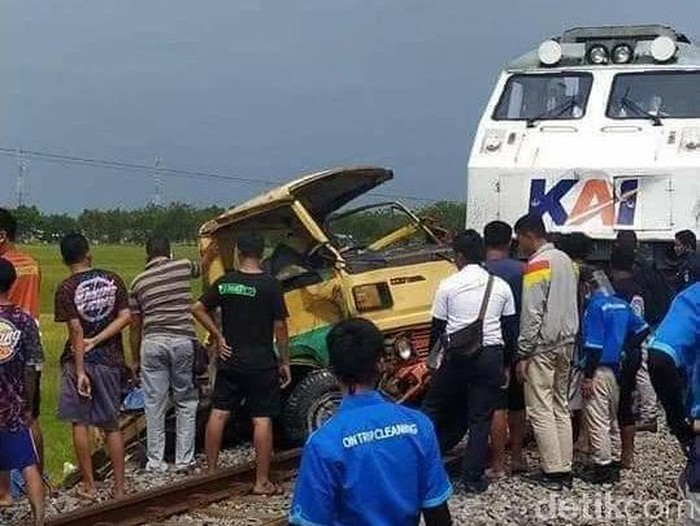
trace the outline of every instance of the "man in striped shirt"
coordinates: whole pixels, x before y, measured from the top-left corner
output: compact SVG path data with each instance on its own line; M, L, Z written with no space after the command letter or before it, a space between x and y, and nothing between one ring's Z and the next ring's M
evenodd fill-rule
M165 438L165 414L170 390L175 404L177 434L175 464L176 469L186 471L194 465L195 422L198 403L198 395L193 381L194 341L196 337L194 322L191 310L192 299L190 279L200 276L200 264L186 259L173 260L169 240L163 237L152 237L146 242L147 268L132 281L130 296L130 307L132 314L131 342L133 369L136 375L140 368L140 377L144 392L147 429L147 471L162 472L168 469L164 460Z

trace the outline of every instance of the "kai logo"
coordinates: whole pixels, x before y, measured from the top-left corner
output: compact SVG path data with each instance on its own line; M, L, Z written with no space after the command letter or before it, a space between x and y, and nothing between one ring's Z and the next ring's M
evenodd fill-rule
M615 225L634 226L639 180L635 178L623 179L615 189L607 179L594 178L585 180L573 179L561 179L548 189L546 179L532 179L530 188L529 211L539 215L548 214L556 226L573 226L582 225L595 218L599 218L603 226L611 227Z

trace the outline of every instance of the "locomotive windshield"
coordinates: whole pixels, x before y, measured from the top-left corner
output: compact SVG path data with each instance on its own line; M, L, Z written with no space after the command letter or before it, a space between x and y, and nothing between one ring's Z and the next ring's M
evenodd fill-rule
M653 116L661 118L700 118L700 71L646 71L637 73L623 73L616 75L607 109L607 116L614 119L638 119Z
M581 118L584 114L593 79L592 74L575 72L562 74L515 74L509 78L494 112L493 120L568 120Z

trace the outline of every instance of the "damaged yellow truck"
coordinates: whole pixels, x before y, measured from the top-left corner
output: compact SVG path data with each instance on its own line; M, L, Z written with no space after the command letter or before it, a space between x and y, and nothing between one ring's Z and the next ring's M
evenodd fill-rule
M265 236L267 249L263 264L282 284L289 312L290 348L293 382L287 392L281 421L285 437L289 442L298 443L319 426L334 412L340 398L337 384L327 368L326 335L334 323L352 317L362 317L373 321L385 334L386 348L379 388L384 394L399 402L417 403L426 389L428 377L425 362L428 350L431 302L439 281L455 271L449 247L445 244L446 232L416 215L398 202L368 204L350 209L346 205L394 177L391 170L375 167L351 167L328 170L305 176L234 207L203 225L200 231L200 250L205 251L212 240L216 240L219 256L205 271L205 285L214 281L226 271L236 267L235 250L236 237L242 232L255 231Z

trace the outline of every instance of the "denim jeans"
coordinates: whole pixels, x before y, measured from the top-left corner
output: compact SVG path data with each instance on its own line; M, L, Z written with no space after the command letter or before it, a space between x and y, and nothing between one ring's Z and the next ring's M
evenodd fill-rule
M176 413L176 443L175 462L177 468L185 468L194 464L195 433L198 402L198 394L193 382L193 371L194 349L192 340L179 336L153 335L144 337L141 348L141 380L144 392L147 429L147 470L162 471L168 468L164 460L165 444L165 418L170 392Z

